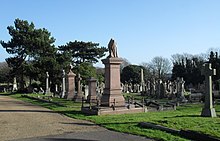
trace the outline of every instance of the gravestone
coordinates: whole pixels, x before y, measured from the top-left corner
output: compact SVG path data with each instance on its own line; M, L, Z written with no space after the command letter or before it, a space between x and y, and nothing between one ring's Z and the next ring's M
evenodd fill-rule
M64 98L65 97L66 89L65 84L66 86L66 80L65 79L66 75L64 69L62 72L62 89L61 98Z
M146 84L143 86L145 86L144 89L146 91L150 91L151 84L152 83L148 80Z
M161 96L161 87L162 81L163 80L159 79L156 84L156 97L158 100Z
M58 86L59 85L55 84L55 93L59 92L58 91Z
M75 96L74 97L74 101L79 102L83 101L82 100L83 94L82 95L81 81L82 79L79 73L77 76L77 80L76 78L77 82L77 92Z
M110 54L107 58L102 60L102 61L105 66L105 87L104 92L101 98L101 105L103 106L107 106L109 107L114 104L116 106L125 106L125 100L122 94L121 94L120 75L120 64L124 61L118 57L115 40L111 39L108 45L109 52Z
M134 86L133 92L136 93L138 92L138 88L137 84L134 84L133 88Z
M144 73L142 68L141 71L141 83L140 90L141 92L144 91Z
M76 75L72 72L71 68L68 74L67 73L66 86L66 99L71 100L73 100L75 93L75 77Z
M141 92L140 91L140 84L137 84L137 93Z
M156 88L155 79L152 79L151 83L150 84L150 95L154 97L155 95Z
M17 84L16 77L14 77L13 82L13 86L12 91L17 91L18 89Z
M133 83L129 83L128 88L129 93L133 93L132 84Z
M160 94L160 98L165 98L166 97L166 93L167 89L166 90L167 86L167 83L166 82L162 82L161 85Z
M84 92L84 97L86 100L89 94L89 90L88 85L85 85Z
M46 89L45 94L49 94L50 93L49 86L49 74L50 73L46 72Z
M213 107L212 90L212 75L216 75L216 70L211 68L211 63L206 63L204 66L203 70L202 71L202 75L206 76L205 77L205 104L203 110L202 108L201 116L206 117L216 117L215 107L214 109Z
M102 95L104 91L105 84L102 82L101 81L100 88L100 94Z
M96 90L97 86L97 80L95 78L92 78L88 79L89 88L88 86L89 89L88 90L87 102L89 103L93 103L97 101L97 94Z
M184 95L185 90L184 86L185 82L183 79L183 77L182 77L180 78L179 78L177 82L178 83L178 87L177 91L178 89L177 93L177 97L179 101L183 102L187 102L187 101Z
M125 85L125 93L129 93L128 86L127 82Z

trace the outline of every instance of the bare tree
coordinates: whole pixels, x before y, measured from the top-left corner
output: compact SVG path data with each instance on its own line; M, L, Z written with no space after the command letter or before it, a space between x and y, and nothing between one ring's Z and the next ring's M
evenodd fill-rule
M124 67L125 68L127 66L131 65L131 63L125 58L121 58L123 61L120 66L120 68L122 71Z
M149 66L151 70L155 76L155 77L160 78L164 78L166 74L170 73L171 71L171 61L170 63L169 59L161 57L161 56L157 57L154 57L149 64Z
M172 64L173 63L181 64L180 63L186 64L186 59L189 58L187 59L191 59L195 56L194 55L186 53L180 54L176 53L178 54L175 54L171 55Z

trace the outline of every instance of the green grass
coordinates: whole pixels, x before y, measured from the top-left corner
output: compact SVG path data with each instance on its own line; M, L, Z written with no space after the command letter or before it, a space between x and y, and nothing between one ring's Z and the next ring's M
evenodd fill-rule
M64 107L49 103L41 102L37 100L28 99L28 98L21 97L21 94L10 95L12 97L28 102L45 107L58 112L66 115L73 118L80 119L88 120L109 129L121 132L129 133L153 138L159 140L163 140L167 141L174 140L187 140L183 138L161 131L157 130L140 128L138 125L139 122L149 122L158 124L175 129L179 129L192 130L211 135L220 138L220 117L214 118L200 117L201 112L203 104L194 104L177 107L177 111L172 111L152 112L133 114L113 115L91 116L86 116L80 112L81 103L75 103L71 101L65 100L63 99L53 98L53 101L62 103L66 107ZM220 106L216 104L215 108L218 115L220 115ZM36 94L32 94L32 96L36 96Z

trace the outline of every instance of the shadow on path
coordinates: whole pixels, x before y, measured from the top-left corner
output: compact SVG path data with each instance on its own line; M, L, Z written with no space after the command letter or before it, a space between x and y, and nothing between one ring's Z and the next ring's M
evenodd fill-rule
M36 112L39 113L37 112L42 113L58 113L53 111L48 111L44 110L46 111L42 110L0 110L0 114L2 111L3 113L6 112L10 113L10 112L14 113L13 112L17 113L18 112Z
M47 138L42 141L99 141L97 140L93 140L79 139L73 139L59 138Z

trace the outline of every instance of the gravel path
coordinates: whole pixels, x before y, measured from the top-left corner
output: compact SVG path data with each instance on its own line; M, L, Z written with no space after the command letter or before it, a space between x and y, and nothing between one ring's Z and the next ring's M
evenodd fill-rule
M62 136L62 138L66 138L70 139L72 134L76 138L81 137L82 133L86 138L97 137L97 133L109 134L116 134L114 133L120 134L121 139L129 135L110 131L106 129L96 125L90 122L76 119L69 118L60 114L54 112L48 109L38 106L33 105L19 100L17 100L7 96L0 96L0 141L11 140L23 140L25 137L29 140L43 140L43 136L47 136L51 138L55 137ZM134 140L147 140L146 138L130 135L134 137Z

